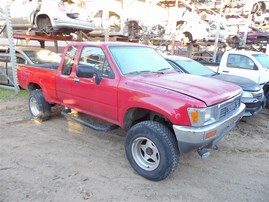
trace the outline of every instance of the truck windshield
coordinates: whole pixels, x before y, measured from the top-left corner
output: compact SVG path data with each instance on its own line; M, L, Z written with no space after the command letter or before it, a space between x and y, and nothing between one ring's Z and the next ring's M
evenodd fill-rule
M262 66L267 69L269 69L269 55L263 54L253 54L252 56L259 61Z
M109 49L120 70L123 75L143 74L156 73L161 73L164 71L174 71L174 70L170 64L156 51L152 48L148 47L136 46L111 46Z
M208 76L216 74L216 73L211 70L205 66L200 63L195 61L196 60L188 59L174 59L173 61L177 63L177 64L180 68L181 69L185 72L191 74L202 76L204 76L208 75Z

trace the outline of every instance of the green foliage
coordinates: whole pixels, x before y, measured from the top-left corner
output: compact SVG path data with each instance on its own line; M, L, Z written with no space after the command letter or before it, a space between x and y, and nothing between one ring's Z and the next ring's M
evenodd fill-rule
M13 90L3 89L0 88L0 100L13 99L11 98L20 97L24 97L28 96L29 92L26 90L21 90L16 94L17 93Z

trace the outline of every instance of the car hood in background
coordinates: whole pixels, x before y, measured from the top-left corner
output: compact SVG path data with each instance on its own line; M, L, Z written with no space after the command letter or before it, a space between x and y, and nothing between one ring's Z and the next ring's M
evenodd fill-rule
M231 75L219 74L217 74L211 77L212 78L228 82L235 84L239 86L245 91L258 91L260 90L260 86L255 82L249 79L243 77Z

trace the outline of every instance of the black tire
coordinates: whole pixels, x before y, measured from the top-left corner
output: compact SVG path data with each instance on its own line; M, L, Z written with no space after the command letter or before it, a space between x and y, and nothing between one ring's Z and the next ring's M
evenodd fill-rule
M269 90L266 94L266 103L265 107L268 108L269 108Z
M125 151L129 162L135 171L140 175L147 179L154 181L159 181L164 179L174 172L178 165L179 159L179 151L177 145L176 139L170 130L159 122L151 121L145 121L137 124L132 127L127 133L125 143Z
M31 114L34 119L40 121L44 121L48 119L50 117L51 113L51 106L45 99L43 94L41 90L37 89L30 92L28 105L29 103L29 109Z

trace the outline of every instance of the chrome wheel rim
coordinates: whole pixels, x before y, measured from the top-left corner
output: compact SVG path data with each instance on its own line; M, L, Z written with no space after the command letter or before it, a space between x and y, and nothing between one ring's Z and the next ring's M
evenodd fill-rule
M31 97L30 100L29 105L30 103L30 108L31 112L33 115L34 116L38 116L39 113L38 104L35 98Z
M154 143L149 139L144 137L140 137L136 139L135 140L132 145L132 154L134 159L138 166L145 170L150 171L155 170L158 166L160 162L160 155L158 149Z

